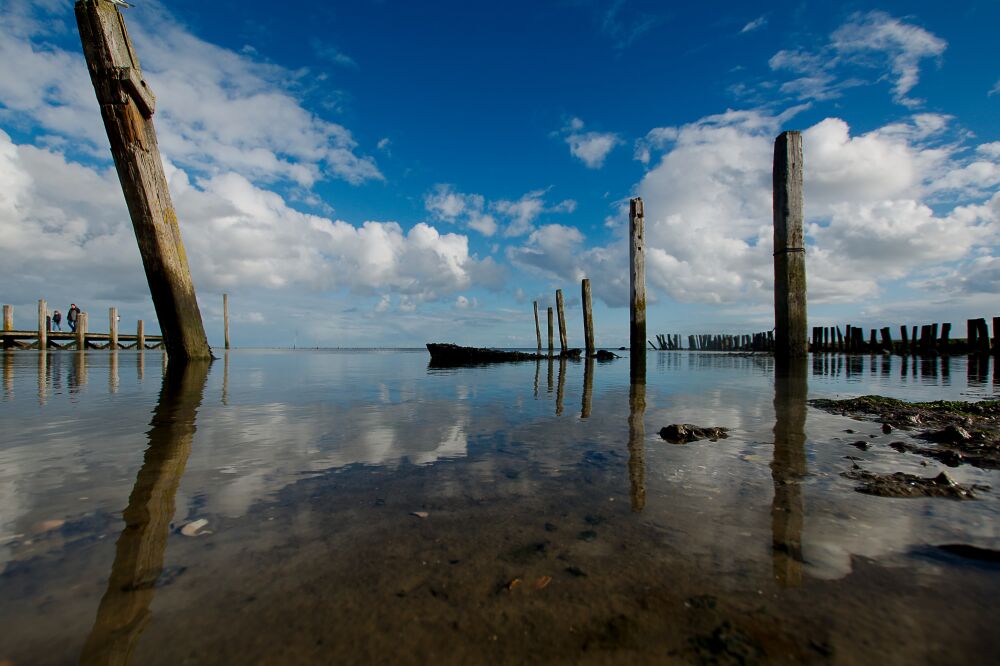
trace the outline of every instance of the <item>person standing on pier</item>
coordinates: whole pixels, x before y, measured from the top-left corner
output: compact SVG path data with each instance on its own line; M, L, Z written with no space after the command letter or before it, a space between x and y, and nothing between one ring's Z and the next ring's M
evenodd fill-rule
M52 317L52 323L55 329L61 331L61 326L62 316L59 310L54 310Z
M77 325L77 320L80 310L73 302L67 314L67 323L71 331L75 332Z

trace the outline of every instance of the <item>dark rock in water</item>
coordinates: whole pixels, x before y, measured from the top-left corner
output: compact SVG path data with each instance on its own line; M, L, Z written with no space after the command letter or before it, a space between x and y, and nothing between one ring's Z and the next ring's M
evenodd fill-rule
M465 347L453 344L441 343L427 343L427 348L431 355L431 364L437 366L450 366L473 365L491 363L527 361L532 360L539 360L546 357L538 354L483 348Z
M568 349L564 351L560 352L559 356L563 358L579 358L582 354L582 350L578 348L574 348L572 349Z
M884 434L888 434L892 432L894 428L893 427L890 423L883 423L882 426L882 431Z
M623 346L618 348L619 351L622 351L627 349L627 348Z
M968 442L972 439L972 435L963 427L956 425L949 425L937 432L930 434L928 438L940 442L950 444L958 444Z
M861 450L868 450L871 445L867 442L861 440L850 443L851 445Z
M715 441L720 438L728 438L728 429L720 427L703 427L690 424L671 424L661 429L659 435L664 439L672 443L681 444L704 439Z
M609 351L603 349L599 349L591 357L595 359L601 361L613 360L614 359L619 358L619 356Z
M974 491L986 491L990 487L974 484L966 485L958 484L943 470L938 476L930 478L917 476L899 472L883 475L853 470L840 474L846 478L862 481L860 485L855 488L856 492L884 497L899 498L922 497L942 497L962 500L977 499Z

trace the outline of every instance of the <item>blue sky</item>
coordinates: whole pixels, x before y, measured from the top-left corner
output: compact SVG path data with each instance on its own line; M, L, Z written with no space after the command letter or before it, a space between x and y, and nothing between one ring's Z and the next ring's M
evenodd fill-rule
M571 343L580 344L579 279L592 278L599 344L618 346L627 340L627 199L639 195L646 201L650 333L747 332L772 328L770 158L773 137L783 129L801 129L805 139L809 312L811 324L891 325L946 321L999 314L996 284L1000 283L1000 59L992 29L1000 23L998 3L688 3L683 6L616 0L505 4L362 2L288 6L248 2L137 2L124 15L159 106L154 120L211 342L221 341L221 292L229 292L236 345L416 345L435 340L488 345L534 345L531 300L550 306L558 287L566 292ZM4 0L0 13L0 254L0 297L28 327L37 297L63 310L76 300L100 323L108 305L118 305L125 319L154 319L135 243L80 48L71 2Z

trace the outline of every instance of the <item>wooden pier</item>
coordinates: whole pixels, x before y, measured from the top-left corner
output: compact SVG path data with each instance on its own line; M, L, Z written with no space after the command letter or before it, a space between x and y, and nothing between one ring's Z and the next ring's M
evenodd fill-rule
M76 330L52 330L51 316L47 314L45 300L39 300L39 324L36 330L18 330L13 327L13 306L3 305L4 319L0 338L3 350L30 349L82 350L91 349L105 349L109 350L130 349L159 349L165 347L162 335L145 335L143 320L137 320L136 335L119 333L117 308L109 308L109 333L90 332L88 328L89 318L87 312L80 312L78 316Z

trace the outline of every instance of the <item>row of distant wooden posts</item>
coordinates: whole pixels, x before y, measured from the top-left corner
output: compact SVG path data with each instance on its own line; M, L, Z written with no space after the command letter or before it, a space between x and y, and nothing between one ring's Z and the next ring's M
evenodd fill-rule
M79 312L75 330L52 330L52 315L48 312L46 300L40 299L38 303L38 329L18 330L13 327L14 309L12 305L3 304L3 329L1 334L3 350L22 349L74 349L78 350L95 349L155 349L164 347L164 338L160 335L145 335L144 320L137 320L136 335L119 333L119 310L115 307L109 308L109 333L97 333L89 331L89 316L87 312ZM223 294L223 311L225 342L225 349L230 349L228 302L228 294ZM68 321L64 320L68 328Z
M900 339L894 341L890 327L872 328L866 341L863 328L847 325L842 331L840 326L813 327L809 350L814 353L887 353L903 355L1000 354L1000 317L993 317L992 344L989 327L985 318L967 319L967 338L951 339L952 324L948 322L912 326L900 325ZM655 343L650 339L649 344L652 349L663 351L683 350L710 351L772 351L774 344L773 331L752 334L689 335L686 349L682 344L682 336L678 334L657 334Z

